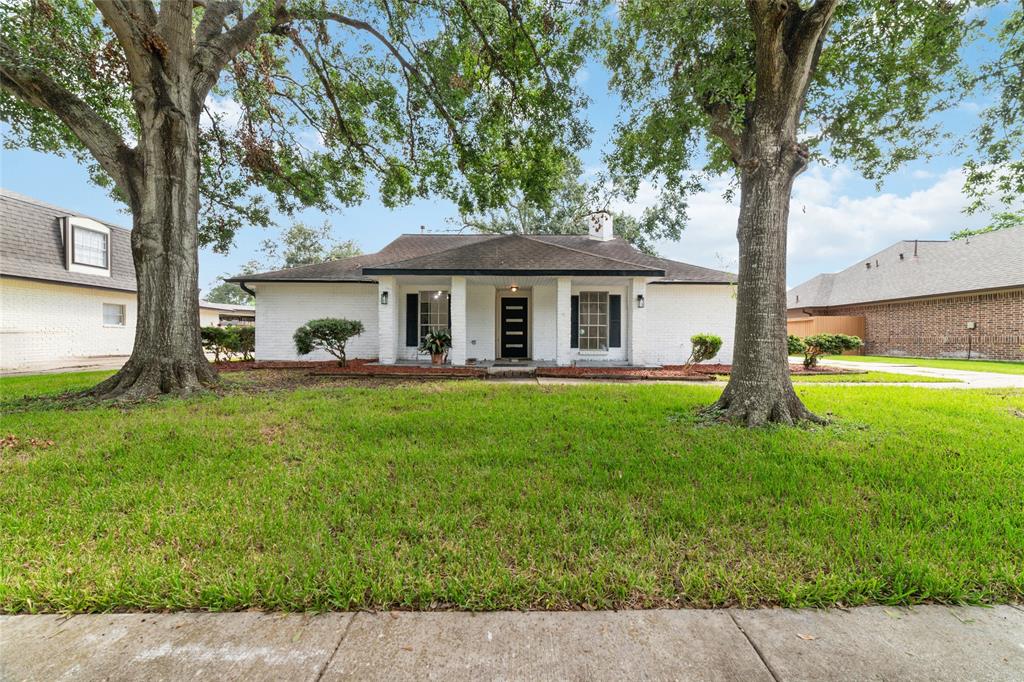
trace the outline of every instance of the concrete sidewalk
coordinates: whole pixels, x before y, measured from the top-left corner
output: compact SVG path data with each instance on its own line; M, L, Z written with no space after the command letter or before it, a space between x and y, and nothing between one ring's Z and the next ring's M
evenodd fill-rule
M894 358L892 363L883 363L837 360L819 360L821 365L868 371L877 371L953 380L961 383L906 383L897 385L936 388L985 389L1024 388L1024 375L1005 374L990 372L924 367L902 363Z
M925 606L916 608L870 607L847 610L669 610L606 612L511 612L339 613L316 615L175 613L0 617L0 678L4 680L169 680L192 679L243 680L396 680L411 679L614 680L1019 680L1024 679L1024 609L1013 605L990 608Z

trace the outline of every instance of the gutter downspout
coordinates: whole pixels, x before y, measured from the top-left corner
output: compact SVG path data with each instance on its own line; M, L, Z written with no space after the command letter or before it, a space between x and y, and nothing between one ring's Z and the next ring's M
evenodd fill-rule
M245 282L238 282L241 289L247 293L255 298L256 296L256 292L248 287L247 287Z

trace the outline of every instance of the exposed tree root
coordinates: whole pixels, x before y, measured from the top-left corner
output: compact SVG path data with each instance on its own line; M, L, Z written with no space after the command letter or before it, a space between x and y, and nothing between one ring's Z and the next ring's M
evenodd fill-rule
M131 402L143 400L160 395L170 395L185 396L200 392L216 384L218 379L216 371L204 357L194 360L151 359L138 360L133 357L116 374L81 394L99 400L113 400Z
M828 420L813 413L804 406L787 379L783 384L766 391L764 387L757 389L749 388L745 390L737 387L731 382L717 401L707 409L707 413L723 421L754 427L770 424L794 425L804 422L827 424Z

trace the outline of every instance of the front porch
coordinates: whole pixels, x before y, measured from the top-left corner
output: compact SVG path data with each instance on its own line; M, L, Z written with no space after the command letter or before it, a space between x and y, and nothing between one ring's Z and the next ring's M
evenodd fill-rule
M449 365L487 367L503 365L545 367L593 366L597 367L646 366L642 343L646 321L644 301L648 279L643 277L485 275L383 275L378 279L378 360L382 364L429 364L429 359L417 349L423 336L430 330L450 329L453 344L449 356Z

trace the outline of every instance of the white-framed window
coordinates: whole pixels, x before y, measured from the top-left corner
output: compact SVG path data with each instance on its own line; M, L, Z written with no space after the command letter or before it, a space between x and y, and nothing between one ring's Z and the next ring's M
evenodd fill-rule
M102 309L103 315L103 326L118 326L122 327L126 325L126 306L122 304L103 303Z
M104 269L109 269L109 234L77 225L72 226L71 262L75 264Z
M449 329L449 293L444 291L420 291L419 296L419 338L421 339L429 332Z
M592 291L580 291L579 296L579 317L578 322L580 350L608 350L609 298L608 292Z

